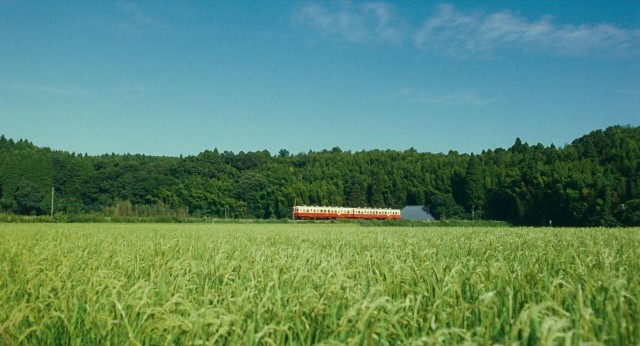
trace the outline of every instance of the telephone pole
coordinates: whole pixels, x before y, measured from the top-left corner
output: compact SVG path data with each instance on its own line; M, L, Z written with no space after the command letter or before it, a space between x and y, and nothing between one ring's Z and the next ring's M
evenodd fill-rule
M52 187L51 194L51 216L52 220L54 216L54 201L55 189L56 188Z

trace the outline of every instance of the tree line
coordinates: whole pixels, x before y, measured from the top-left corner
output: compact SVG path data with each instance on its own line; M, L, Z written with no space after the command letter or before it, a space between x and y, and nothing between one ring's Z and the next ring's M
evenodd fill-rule
M424 205L438 219L504 220L518 225L593 226L640 225L640 127L613 126L603 130L596 130L562 147L526 144L518 138L510 148L486 150L478 154L442 153L424 153L411 149L403 151L386 150L344 151L337 147L327 150L293 154L284 149L273 155L270 151L242 152L207 150L194 156L168 157L110 154L95 156L41 148L26 140L14 140L0 136L0 212L24 215L41 215L49 213L51 205L51 188L55 190L54 207L55 213L152 216L238 218L289 218L293 204L362 207L401 208L407 205Z

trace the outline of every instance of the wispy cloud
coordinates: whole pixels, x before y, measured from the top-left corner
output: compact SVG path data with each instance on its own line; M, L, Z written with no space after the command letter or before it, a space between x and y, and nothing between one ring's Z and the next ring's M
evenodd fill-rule
M83 90L72 89L48 85L36 84L14 84L10 86L13 90L24 93L37 94L43 95L58 96L82 96L87 94L87 92Z
M395 12L393 6L381 2L361 3L340 2L338 9L329 9L322 5L313 3L306 4L299 9L294 18L296 22L306 25L315 30L324 37L336 37L354 43L400 43L405 37L401 23Z
M619 28L609 24L587 25L563 25L554 23L549 15L536 20L529 20L516 13L507 10L486 14L478 12L470 13L463 13L450 5L441 5L437 13L425 20L415 36L415 43L417 47L446 55L464 57L480 54L490 56L501 50L513 49L576 56L589 55L622 57L637 54L640 43L640 30Z
M129 32L161 32L167 29L168 26L161 20L151 15L136 3L127 1L121 1L116 4L116 8L121 14L121 18L115 25L118 30Z
M379 2L371 3L358 3L342 2L338 9L330 9L323 4L311 3L302 6L295 16L298 22L308 26L324 37L335 37L352 43L396 43L411 42L416 48L441 55L462 58L476 57L489 58L507 51L530 52L566 56L589 56L622 58L640 55L640 29L622 28L609 23L593 24L557 24L550 15L532 20L510 10L485 13L477 11L463 12L451 5L445 4L439 6L437 11L431 15L427 15L420 25L411 28L397 15L393 5Z
M618 90L618 93L624 96L630 96L635 98L635 100L640 100L640 88L633 88L629 89L624 89Z
M435 93L425 90L407 87L399 90L391 94L390 97L396 99L404 99L411 103L453 106L484 106L497 101L497 98L484 96L474 91L468 91L448 93L441 94Z

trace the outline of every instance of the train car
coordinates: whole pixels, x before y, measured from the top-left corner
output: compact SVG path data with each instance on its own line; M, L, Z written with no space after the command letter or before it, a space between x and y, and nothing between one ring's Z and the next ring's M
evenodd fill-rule
M399 209L362 208L335 207L313 206L294 206L292 213L294 219L401 219L401 214Z

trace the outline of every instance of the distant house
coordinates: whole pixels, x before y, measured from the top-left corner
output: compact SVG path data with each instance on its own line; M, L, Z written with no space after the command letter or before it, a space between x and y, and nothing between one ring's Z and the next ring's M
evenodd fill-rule
M401 218L406 220L417 221L433 221L436 219L428 212L426 207L421 205L410 205L412 206L407 206L401 210Z

